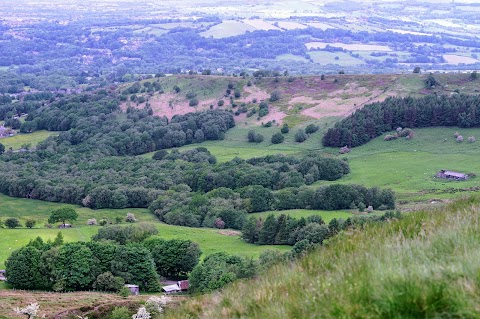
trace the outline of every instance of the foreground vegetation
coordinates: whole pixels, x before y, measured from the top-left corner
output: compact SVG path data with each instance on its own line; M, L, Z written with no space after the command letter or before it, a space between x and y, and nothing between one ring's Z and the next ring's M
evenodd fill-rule
M324 246L296 262L276 265L254 281L238 282L225 289L219 294L202 296L186 302L181 308L167 312L167 318L222 318L226 317L237 318L311 318L315 317L332 318L478 318L479 288L480 284L478 280L480 252L478 248L480 243L478 236L480 197L464 199L440 209L409 214L402 219L383 224L366 225L362 230L346 231L331 240Z

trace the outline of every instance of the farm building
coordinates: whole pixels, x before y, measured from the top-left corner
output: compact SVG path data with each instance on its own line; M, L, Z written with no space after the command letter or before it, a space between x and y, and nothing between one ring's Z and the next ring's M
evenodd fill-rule
M438 178L448 179L461 181L462 180L467 180L469 179L469 175L467 174L457 172L446 170L442 170L438 172L436 176Z
M187 291L189 288L189 281L187 280L182 280L184 281L179 281L175 284L164 286L163 285L162 290L168 294L173 293L181 292L183 291Z
M128 288L130 290L131 294L135 295L139 295L139 286L137 285L127 284L123 285Z

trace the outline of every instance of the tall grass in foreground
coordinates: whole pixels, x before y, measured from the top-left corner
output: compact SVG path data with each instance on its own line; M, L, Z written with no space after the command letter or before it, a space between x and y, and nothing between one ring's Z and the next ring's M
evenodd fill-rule
M292 264L284 264L275 266L255 280L240 282L214 294L193 298L178 308L167 311L166 318L465 318L480 318L480 197L460 200L446 207L434 211L409 213L402 220L368 226L364 229L345 232L334 238L323 247Z

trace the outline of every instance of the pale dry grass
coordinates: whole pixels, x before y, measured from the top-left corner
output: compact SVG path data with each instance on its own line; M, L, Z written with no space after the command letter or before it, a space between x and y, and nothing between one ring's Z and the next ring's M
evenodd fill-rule
M447 54L448 55L443 55L443 57L449 65L450 64L458 64L462 63L467 64L472 64L479 63L480 61L480 60L479 60L469 57L457 55L453 55Z

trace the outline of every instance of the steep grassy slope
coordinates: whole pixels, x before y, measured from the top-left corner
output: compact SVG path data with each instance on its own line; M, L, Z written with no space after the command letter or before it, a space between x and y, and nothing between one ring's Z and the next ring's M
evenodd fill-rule
M345 232L333 239L328 244L294 263L275 266L254 280L237 283L218 293L194 298L178 308L167 312L167 318L480 318L479 304L480 300L480 238L478 230L480 226L480 198L476 197L459 201L441 209L408 214L402 220L369 226L364 229Z

